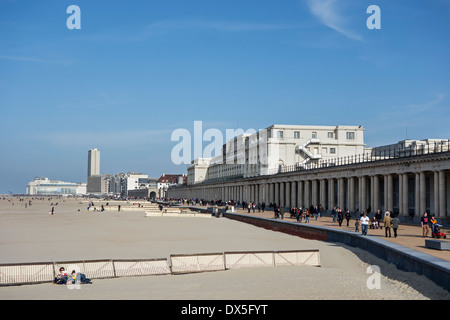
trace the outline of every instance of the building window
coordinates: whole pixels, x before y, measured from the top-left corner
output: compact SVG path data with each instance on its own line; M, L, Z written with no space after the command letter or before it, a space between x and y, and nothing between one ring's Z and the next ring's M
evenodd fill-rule
M335 154L336 152L336 148L330 148L330 154Z
M334 132L328 132L327 136L329 137L327 138L333 139L334 134L332 133Z
M355 132L347 132L346 135L347 139L350 140L354 140L355 138Z
M278 131L278 138L283 138L283 131Z
M300 131L294 131L294 137L295 139L299 139L300 137Z
M312 137L313 139L317 138L317 132L312 132Z

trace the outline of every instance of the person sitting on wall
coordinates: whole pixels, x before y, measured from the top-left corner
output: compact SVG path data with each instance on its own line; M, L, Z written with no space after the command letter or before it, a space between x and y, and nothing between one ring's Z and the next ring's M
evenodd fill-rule
M374 217L372 220L370 227L372 229L377 229L379 228L379 224L377 219Z

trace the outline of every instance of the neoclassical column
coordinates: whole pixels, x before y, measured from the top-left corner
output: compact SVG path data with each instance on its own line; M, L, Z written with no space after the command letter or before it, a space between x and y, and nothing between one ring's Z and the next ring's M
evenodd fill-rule
M270 183L269 188L269 203L273 203L275 198L275 187L274 183Z
M392 174L389 174L387 177L387 209L385 210L392 211L393 211L393 178Z
M311 182L309 180L305 180L304 187L304 206L307 208L309 208L311 204L310 195L311 189L310 184L311 186Z
M264 189L265 185L262 183L261 182L258 186L258 203L260 203L261 204L264 200L265 202L264 198L265 200L265 194Z
M304 182L300 180L300 181L297 182L298 188L297 192L298 194L297 199L298 197L298 206L304 208L304 190L303 185L304 187Z
M329 205L329 209L331 210L335 205L335 185L334 178L330 178L328 181L328 185L329 193L328 191Z
M342 209L340 210L345 210L345 178L339 178L338 181L338 206Z
M369 176L370 185L369 200L368 205L372 210L373 213L375 209L374 200L374 176Z
M439 172L434 170L433 175L433 210L430 212L434 213L435 217L438 217L439 215L439 191L438 193L439 185Z
M325 179L320 179L319 187L320 191L319 201L319 205L322 205L325 210L326 208L326 192L325 187L326 189L326 183Z
M446 180L445 171L440 169L439 174L439 217L441 217L441 218L446 216Z
M317 193L317 181L315 178L313 181L312 179L311 194L311 199L313 206L316 206L318 204Z
M426 177L424 172L420 172L420 183L419 187L420 197L420 215L424 215L423 214L426 210Z
M350 212L354 212L355 210L355 192L354 177L349 177L348 180L348 209Z
M275 183L274 196L274 201L278 207L279 203L280 205L279 198L279 183L277 182Z
M265 183L265 196L264 200L266 205L267 208L270 202L271 202L270 199L270 185L269 183Z
M279 203L280 207L282 207L286 205L285 198L285 184L284 182L280 182L279 191L280 192L279 199Z
M290 187L291 189L290 182L286 182L285 185L285 206L287 207L291 207L291 201L290 197L291 193Z
M403 202L403 174L398 174L398 186L399 190L398 197L399 205L398 203L399 209L399 213L400 215L404 215Z
M372 207L374 212L381 209L380 206L380 189L379 176L377 175L376 174L373 178L373 207Z
M408 175L406 172L405 174L401 175L403 176L402 181L403 185L402 190L403 195L402 196L402 208L404 217L409 215L409 202Z
M415 211L415 216L418 217L421 215L420 204L420 177L419 173L415 173L415 188L414 193Z
M294 207L298 207L296 193L296 183L297 182L293 181L291 183L291 206Z
M368 205L367 204L367 178L364 176L362 176L361 179L361 210L365 212L367 212Z

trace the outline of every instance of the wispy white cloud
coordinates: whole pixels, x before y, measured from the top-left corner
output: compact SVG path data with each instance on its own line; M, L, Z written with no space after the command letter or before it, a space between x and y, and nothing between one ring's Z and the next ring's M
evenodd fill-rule
M405 133L408 132L408 138L416 139L437 138L448 138L448 124L450 120L449 103L446 99L447 94L443 93L439 93L434 95L425 101L417 103L412 103L401 105L394 105L383 108L378 111L374 108L374 114L366 122L366 127L372 140L370 145L375 146L384 144L393 143L397 140L405 139Z
M421 103L417 103L400 106L391 108L392 112L390 113L390 117L395 116L393 115L403 118L416 118L419 122L423 122L423 118L416 116L424 114L428 114L432 115L438 111L438 106L445 98L447 94L439 93L434 96L431 100Z
M350 29L347 25L347 18L342 15L340 8L342 7L342 3L337 0L307 0L307 5L312 14L318 18L323 24L332 29L353 40L362 40L362 37Z

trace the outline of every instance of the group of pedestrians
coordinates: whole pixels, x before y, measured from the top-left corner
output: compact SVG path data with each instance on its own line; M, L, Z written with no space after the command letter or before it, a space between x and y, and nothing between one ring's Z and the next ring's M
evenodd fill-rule
M429 231L431 230L432 237L433 237L435 232L436 232L437 227L438 227L442 226L438 224L436 219L434 215L428 216L429 215L426 211L421 218L422 236L427 239Z
M379 224L381 220L385 229L385 237L391 237L392 235L391 229L392 229L395 237L399 236L397 232L400 224L400 221L397 215L393 215L392 212L386 211L382 220L381 219L381 214L379 209L378 211L372 219L372 222L365 212L362 213L359 220L355 224L355 231L358 231L359 224L361 225L361 229L362 235L366 236L370 225L372 224L374 229L378 228L382 229L382 226Z
M349 210L346 211L344 215L344 212L339 208L333 207L332 212L331 210L333 224L334 223L338 222L339 226L342 226L342 221L343 223L344 219L347 221L347 224L346 224L348 227L351 219L351 214Z
M354 219L355 232L359 232L361 227L361 235L366 236L369 229L380 229L384 228L385 237L398 237L398 231L400 223L399 217L391 211L386 211L383 216L381 210L377 210L370 219L366 211L362 212ZM285 212L289 212L290 218L294 218L299 223L309 223L312 215L317 222L322 213L321 207L317 206L303 207L293 207L287 208L278 206L276 203L270 203L268 207L269 211L273 211L274 215L274 219L284 219ZM352 215L349 210L344 211L338 207L333 207L331 214L333 223L337 223L341 227L345 219L348 228L352 219ZM438 225L434 216L430 216L425 212L421 219L421 224L424 238L428 237L429 232L433 233ZM251 202L246 205L249 214L252 210L254 214L257 208L259 212L266 210L265 203L257 204Z
M291 207L290 210L290 217L296 219L297 223L301 223L304 221L305 223L309 223L310 221L309 219L311 215L313 215L316 222L320 216L321 218L322 212L321 207L317 206L310 206L309 208L297 207Z

